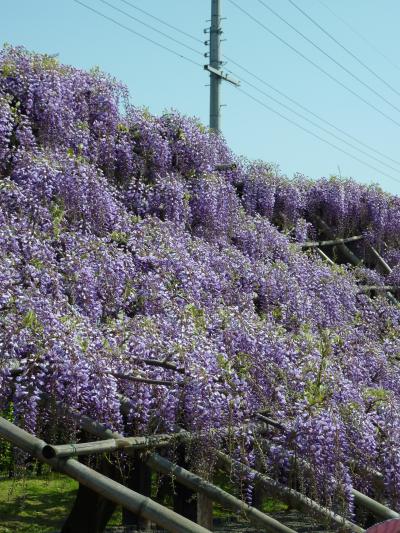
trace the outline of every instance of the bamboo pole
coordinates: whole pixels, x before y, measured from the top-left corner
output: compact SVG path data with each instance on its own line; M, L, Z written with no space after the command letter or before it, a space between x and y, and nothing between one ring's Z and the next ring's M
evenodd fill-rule
M71 458L65 460L53 459L43 459L42 450L47 444L42 440L37 438L3 418L0 416L0 436L40 460L48 464L108 499L151 521L173 533L205 533L210 530L190 521L147 497L133 491Z
M349 260L349 262L356 266L362 264L362 260L360 260L343 242L336 245L347 259ZM328 236L332 236L332 231L328 224L324 220L317 216L316 219L318 223L322 229Z
M46 459L71 457L72 456L80 456L94 454L104 453L123 450L141 450L162 447L170 445L172 440L179 438L181 434L178 433L174 434L167 434L142 437L111 438L104 440L89 442L65 444L63 445L47 445L43 448L41 453Z
M258 419L266 424L276 428L282 431L287 431L287 429L284 425L279 422L268 417L267 417L261 413L257 413L256 416Z
M161 473L173 476L181 484L196 492L203 494L212 500L217 502L226 508L230 509L237 512L243 512L252 523L260 527L261 526L265 531L273 533L279 532L284 533L294 533L294 531L281 523L235 497L218 487L200 477L185 469L156 454L151 454L146 461L151 468Z
M352 489L352 493L356 501L372 512L375 515L384 518L389 518L400 517L400 515L394 511L354 489ZM106 428L105 426L85 415L81 415L81 419L82 423L80 424L82 429L89 433L93 434L100 438L123 439L123 435ZM179 438L190 438L194 435L184 431L179 433ZM287 429L284 425L277 422L282 428L285 432ZM304 468L311 468L308 464L304 463ZM69 411L69 409L63 406L62 409L65 411ZM123 401L127 402L129 400L125 397ZM126 452L129 453L129 448ZM78 423L80 423L78 419L77 419ZM76 413L74 416L77 417Z
M95 421L90 419L90 417L85 416L85 430L90 433L92 429L97 436L102 437L101 432L101 425ZM120 434L104 428L103 425L104 430L103 437L111 439L122 440L126 439ZM189 438L193 436L188 432L183 431L175 435L181 438ZM271 531L282 531L282 533L289 533L294 531L289 528L283 530L271 529ZM209 485L213 487L217 490L222 490L215 486L209 483ZM274 521L282 527L287 527L274 520ZM208 494L204 494L213 500L215 499ZM146 462L152 469L153 467L147 460ZM179 469L180 467L171 463L169 463ZM198 489L192 487L188 487L195 491ZM244 505L247 505L242 502L238 501ZM129 448L127 448L127 452L129 453ZM271 519L272 521L273 519L269 517L266 517ZM126 397L124 400L127 401ZM64 408L67 410L69 408Z
M339 244L338 247L348 260L355 266L361 265L364 262L358 258L345 244ZM329 236L332 232L328 224L324 220L317 216L316 219L321 228L322 228ZM386 270L387 273L390 273L391 271L389 265L384 266L385 261L371 245L371 248L375 256L380 263ZM400 305L400 303L394 295L389 291L385 292L387 298L392 304L396 305ZM386 269L390 269L390 271Z
M368 292L373 290L376 291L396 291L400 289L400 287L399 286L385 285L379 286L381 285L368 285L364 286L360 286L360 292Z
M335 264L334 261L331 260L328 255L323 252L318 246L316 249L316 250L319 255L332 266L336 265Z
M351 492L356 502L363 506L376 516L389 519L392 518L400 518L400 514L377 501L360 492L353 488L352 487ZM257 413L256 417L262 420L261 417L266 418L265 423L271 425L284 432L288 432L290 431L285 425ZM307 471L312 472L312 468L307 461L301 459L301 466ZM377 480L382 480L383 475L379 472L368 472L373 475Z
M354 236L346 238L341 238L329 240L314 241L310 241L299 243L299 246L303 248L308 248L328 246L332 246L354 242L361 240L364 238L361 234L357 236Z
M385 273L390 274L392 271L391 267L388 264L378 252L371 244L370 247L370 248L374 256L378 262L382 267L384 269Z
M269 477L250 467L230 458L229 456L221 452L217 452L218 458L225 469L229 471L233 468L238 469L245 473L250 475L254 480L259 482L263 487L286 502L293 507L300 510L305 510L324 519L328 519L338 524L347 531L351 531L355 533L363 533L364 529L330 510L322 506L310 498L298 492L283 485Z

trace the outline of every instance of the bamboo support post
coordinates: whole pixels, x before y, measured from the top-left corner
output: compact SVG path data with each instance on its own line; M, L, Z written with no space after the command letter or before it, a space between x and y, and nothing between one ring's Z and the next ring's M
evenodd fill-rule
M319 255L327 262L332 266L336 265L335 264L334 261L332 261L326 253L325 255L325 252L318 247L317 246L316 250Z
M358 258L345 244L341 244L337 246L337 247L348 260L349 262L355 266L361 265L364 262ZM380 263L387 273L392 272L389 266L375 249L371 245L371 249L379 263ZM327 223L317 216L317 221L321 228L329 235L331 235L331 230ZM400 303L394 295L389 291L385 291L386 297L392 304L396 305L400 305Z
M254 508L204 479L156 454L151 454L146 461L149 466L153 469L167 475L172 475L178 482L192 490L203 494L210 499L219 503L223 506L234 511L244 513L251 522L269 532L294 533L294 530L286 526L269 516Z
M213 504L212 500L202 493L198 493L197 498L197 523L208 529L212 531L213 529Z
M268 417L260 413L257 413L256 416L258 419L266 424L276 428L282 431L287 431L287 429L284 425L279 422Z
M151 470L143 461L140 453L136 453L130 457L128 474L123 483L129 488L145 496L151 497L152 474ZM123 526L135 526L136 529L143 530L151 530L151 523L148 519L141 517L125 508L122 509Z
M328 519L340 525L344 530L356 533L363 533L365 530L359 526L350 522L339 515L322 506L313 500L298 492L285 486L252 468L231 458L222 452L217 452L218 458L225 469L229 471L233 468L240 470L245 473L251 475L254 480L260 483L268 492L272 493L293 507L302 511L307 510L310 514L319 516L324 519Z
M378 252L371 244L370 247L370 248L374 256L377 261L381 266L385 272L386 274L390 274L392 271L391 267L388 264Z
M362 264L362 260L361 260L347 247L345 243L342 242L334 246L339 249L349 262L356 266ZM318 224L327 235L330 236L332 235L332 231L328 224L324 220L319 217L316 217Z
M355 489L351 489L356 502L363 506L377 516L383 518L399 518L400 514L397 513L384 505L361 493ZM85 415L81 415L77 421L80 422L81 428L88 432L101 438L116 439L125 439L121 434L108 430L105 426ZM191 437L190 433L186 432L182 432L178 434L180 438ZM306 470L310 468L308 464L304 462L303 466ZM282 428L282 430L287 431L287 429L283 424L278 423ZM297 497L292 490L291 495L292 499ZM62 409L65 411L69 411L69 409L63 406ZM77 417L76 412L73 416ZM129 447L126 452L129 453ZM300 497L304 496L299 493ZM128 401L126 397L124 401ZM377 475L382 475L378 473Z
M33 436L0 416L0 436L13 444L75 480L108 499L151 521L173 533L206 533L207 529L185 518L155 502L149 498L131 490L71 458L65 460L53 459L43 459L42 450L46 445L44 441Z

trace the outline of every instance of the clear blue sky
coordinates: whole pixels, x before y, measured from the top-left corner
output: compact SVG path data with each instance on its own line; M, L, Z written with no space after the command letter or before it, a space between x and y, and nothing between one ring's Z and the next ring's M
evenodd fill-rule
M123 81L128 86L133 104L147 106L155 114L171 108L199 117L204 123L208 123L208 75L203 69L170 54L76 4L73 0L1 0L0 39L4 42L23 45L32 50L59 54L60 61L85 69L96 65ZM400 160L399 145L400 127L382 116L335 83L249 19L227 0L222 0L224 38L223 52L280 90L343 130L395 160ZM317 129L244 84L242 88L304 126L396 178L397 182L365 166L292 125L250 99L225 82L223 86L222 130L229 144L236 153L277 163L288 176L298 171L314 178L340 173L363 182L378 182L386 190L400 195L400 165L373 154L399 170L395 171L359 153ZM352 25L389 58L390 63L329 12L320 0L294 0L310 15L396 90L400 92L400 35L398 29L400 17L400 2L396 0L322 0L338 15ZM400 96L382 83L333 42L293 7L288 0L262 0L390 102L398 111L375 95L329 60L263 7L258 0L235 0L241 6L304 54L400 124ZM209 24L206 20L210 18L210 0L128 0L133 4L184 30L201 40L207 39L202 30ZM89 5L128 26L203 64L205 59L154 32L97 0L81 0ZM170 30L124 4L122 0L106 0L115 6L152 25L202 52L206 52L206 47ZM228 62L225 68L231 68L255 83L263 90L285 101Z

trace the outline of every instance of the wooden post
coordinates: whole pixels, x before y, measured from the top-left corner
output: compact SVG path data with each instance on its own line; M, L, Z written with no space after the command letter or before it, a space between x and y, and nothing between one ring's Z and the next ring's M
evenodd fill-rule
M151 471L147 465L143 461L138 453L136 453L130 462L131 471L130 470L125 484L128 488L145 496L151 497ZM123 526L136 526L137 529L144 529L146 530L151 528L151 523L148 519L133 513L127 509L123 508Z
M196 493L186 486L185 486L180 483L174 483L173 507L174 511L178 513L192 521L197 521L197 512ZM185 445L179 445L177 452L177 463L184 468L188 466L185 454Z
M103 532L108 522L116 509L117 505L86 486L79 483L79 486L75 501L69 515L62 527L61 533L99 533ZM115 479L115 468L109 463L103 460L100 469L102 474Z
M197 523L202 526L211 531L213 531L213 502L205 495L201 493L197 493Z
M192 491L200 492L209 498L219 503L226 508L238 512L243 513L251 523L271 533L297 533L293 530L271 517L254 508L218 487L198 476L158 455L154 453L147 458L147 464L153 469L165 474L173 475L177 481ZM353 530L357 533L363 533L364 530L360 528Z

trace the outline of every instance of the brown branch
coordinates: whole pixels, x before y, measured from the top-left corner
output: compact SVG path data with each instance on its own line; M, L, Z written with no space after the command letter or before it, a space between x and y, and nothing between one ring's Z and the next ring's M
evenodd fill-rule
M138 362L151 366L162 367L166 369L170 370L183 374L185 374L185 370L184 368L180 368L174 364L170 363L166 360L142 359L138 357L133 357L132 359Z
M151 379L136 376L126 375L121 373L109 371L104 373L111 375L116 378L119 379L124 379L130 381L138 382L153 385L174 386L178 384L172 381Z

